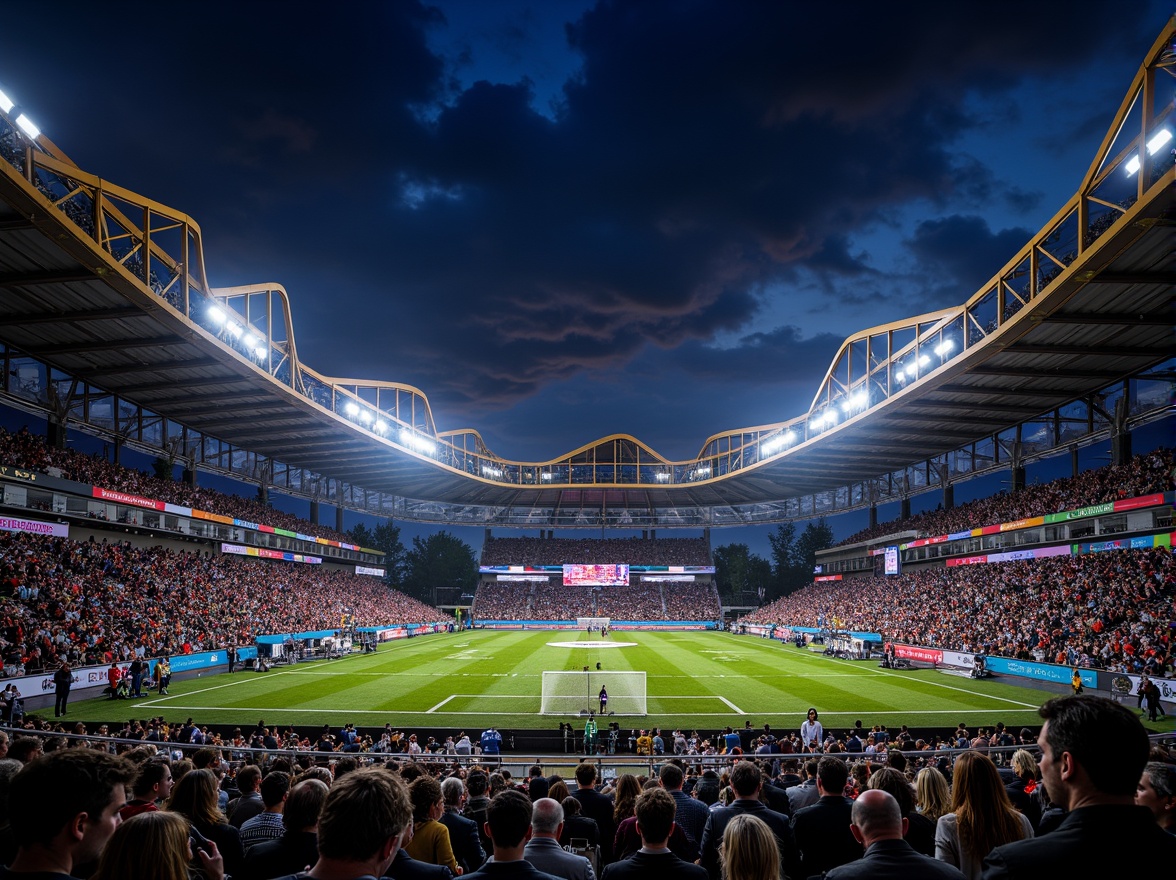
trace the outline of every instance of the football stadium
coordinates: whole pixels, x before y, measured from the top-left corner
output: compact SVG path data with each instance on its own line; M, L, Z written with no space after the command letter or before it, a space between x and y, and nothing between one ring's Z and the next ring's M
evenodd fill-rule
M1162 855L1176 831L1176 608L1173 307L1176 198L1175 19L1144 53L1120 105L1104 112L1105 137L1070 199L961 304L855 331L844 339L805 411L775 423L713 432L693 459L667 459L634 435L609 434L549 460L517 461L492 452L477 429L439 429L426 390L392 380L334 378L299 359L290 291L276 282L213 287L198 219L76 163L31 121L19 97L0 90L0 405L12 429L0 427L0 765L4 798L42 784L24 778L72 753L100 754L128 795L122 836L147 833L135 812L183 812L192 844L183 856L212 879L281 876L304 862L262 861L254 849L306 828L249 825L319 778L320 867L336 857L327 840L352 791L392 769L392 799L413 809L418 844L397 825L381 857L346 856L375 876L397 876L393 852L467 872L509 853L488 801L473 809L478 858L445 836L438 853L421 848L440 818L501 789L523 791L536 837L547 831L598 868L664 848L718 876L737 876L720 844L730 804L758 798L779 848L779 877L817 874L876 852L868 829L875 787L900 806L911 857L934 856L975 877L1023 836L1077 833L1080 797L1149 806L1124 838ZM653 789L682 787L709 809L658 839ZM7 804L0 863L35 866L32 821ZM726 529L770 528L774 559L754 571L731 551ZM592 764L610 801L591 842L564 825L591 805ZM1146 781L1107 795L1083 762L1118 763ZM1067 746L1067 772L1042 720L1057 734L1104 723L1115 739ZM836 846L805 825L817 798L839 801ZM537 804L558 791L583 802L545 828ZM405 548L396 536L403 525L440 530L435 559L430 537ZM218 801L206 815L185 800L206 779ZM835 542L827 521L854 514L865 527ZM954 781L954 801L937 803L926 775ZM483 543L471 549L443 530L479 529ZM79 850L65 874L98 864L98 852ZM955 494L975 479L993 488L959 503Z

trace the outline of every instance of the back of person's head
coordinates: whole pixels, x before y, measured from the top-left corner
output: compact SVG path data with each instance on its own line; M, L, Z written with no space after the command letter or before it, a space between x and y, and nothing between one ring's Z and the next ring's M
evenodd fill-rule
M950 796L948 784L942 772L934 767L926 767L918 772L916 779L916 794L920 812L933 822L937 822L938 818L950 811Z
M450 776L441 781L442 798L447 806L458 806L460 802L465 789L465 785L460 778L454 776Z
M315 766L304 769L298 776L298 781L315 779L323 783L329 788L334 783L334 777L328 768L324 767Z
M565 818L571 816L577 816L581 814L582 806L578 800L573 796L567 794L560 802L565 814Z
M892 796L898 804L901 817L907 817L914 808L915 804L915 797L910 784L904 775L893 768L883 767L875 771L870 777L868 784L868 790L880 790L886 792Z
M750 797L755 795L760 789L762 782L762 774L759 768L752 761L739 761L732 769L730 775L730 785L739 797Z
M881 839L901 839L903 835L903 817L899 801L886 790L872 789L861 794L854 802L851 812L851 821L861 835L860 842L866 843Z
M814 779L817 777L818 765L818 760L808 760L804 762L803 767L804 772L807 778Z
M560 803L550 798L541 798L534 801L531 822L532 828L535 834L543 834L554 835L564 820L564 812Z
M1011 766L1015 774L1021 779L1027 781L1036 778L1038 770L1038 763L1032 754L1028 751L1024 749L1019 749L1013 753L1011 761Z
M236 775L236 780L239 791L243 794L254 791L261 781L261 771L259 767L255 765L246 765L239 770ZM138 785L136 785L136 792L138 792Z
M479 797L484 795L488 789L488 777L483 771L474 771L469 774L465 783L470 796L473 797Z
M637 798L635 808L638 830L643 842L654 844L664 843L669 837L675 817L676 807L672 796L663 789L657 788L642 792Z
M596 779L597 773L595 765L585 762L580 764L576 767L575 776L578 786L585 787L593 785Z
M35 759L43 750L43 744L40 738L35 736L16 736L8 748L7 757L14 759L26 764Z
M345 755L336 760L333 770L333 775L336 780L349 773L359 768L358 760L354 757L350 755Z
M319 816L318 847L321 856L338 860L366 861L374 857L390 838L399 836L412 820L412 808L406 787L398 776L381 768L366 768L348 774L330 788Z
M268 808L272 808L281 803L286 798L290 788L290 775L280 771L272 771L262 780L260 791L263 803Z
M129 878L149 877L153 880L189 880L189 859L188 850L189 828L187 820L179 813L152 811L135 815L118 826L104 848L97 870L90 880L125 880Z
M167 809L184 815L197 826L214 826L225 820L219 809L218 783L215 774L210 769L194 769L187 773L174 785Z
M428 819L430 811L438 802L442 800L441 787L438 781L430 776L420 776L409 785L409 793L412 804L413 819L418 825Z
M509 848L517 847L524 839L531 824L532 805L529 799L523 793L510 789L505 789L493 797L486 813L490 836L496 847Z
M1020 815L1012 806L994 763L987 755L975 750L964 752L956 760L953 776L951 809L955 814L961 847L977 861L982 860L995 846L1021 839L1023 832Z
M718 800L721 786L717 775L712 771L708 770L698 779L693 789L694 797L708 806L715 804Z
M837 758L825 757L818 762L817 777L822 788L827 795L839 795L843 792L848 776L848 769L845 762Z
M83 813L96 822L113 803L116 809L125 801L125 788L133 779L136 773L135 766L120 758L95 750L65 749L28 763L13 777L9 787L10 822L14 837L22 845L49 846L63 829Z
M552 783L549 787L548 797L558 801L562 804L570 795L570 790L566 782L561 779Z
M722 865L721 876L733 880L780 880L780 857L775 835L764 821L754 815L745 813L734 816L724 829L722 843Z
M399 774L406 784L410 784L416 779L425 774L425 770L420 764L413 762L404 765L400 767Z
M907 760L905 755L898 749L891 749L887 751L886 765L904 773L907 766Z
M288 830L297 832L316 826L330 788L324 782L314 779L306 779L298 783L291 789L283 811L283 825Z
M135 796L150 795L156 786L172 773L168 762L158 759L153 759L139 765L138 772L132 787L133 792Z
M212 747L204 747L195 751L191 757L193 764L196 769L204 769L220 763L221 758L221 754L219 749Z
M682 768L673 762L664 764L660 769L659 774L659 779L663 787L668 790L676 790L682 787L684 780Z
M1150 746L1146 731L1134 713L1123 705L1101 697L1084 695L1050 699L1038 711L1045 721L1044 738L1052 759L1058 763L1067 751L1081 767L1093 788L1104 794L1118 796L1133 795L1149 755ZM1056 801L1062 792L1050 792ZM1113 757L1108 755L1108 748L1113 749Z

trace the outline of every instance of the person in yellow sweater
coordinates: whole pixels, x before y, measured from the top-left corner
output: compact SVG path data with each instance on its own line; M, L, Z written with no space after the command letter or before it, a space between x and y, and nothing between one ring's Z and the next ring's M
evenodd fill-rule
M444 803L440 783L432 777L422 775L410 784L409 791L413 806L413 831L411 840L404 847L410 857L418 861L447 866L455 876L462 874L452 849L448 828L438 821L444 811Z

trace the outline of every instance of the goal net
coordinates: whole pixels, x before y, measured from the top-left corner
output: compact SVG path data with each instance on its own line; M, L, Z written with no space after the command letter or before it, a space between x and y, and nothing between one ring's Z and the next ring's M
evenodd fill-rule
M590 628L599 631L604 627L610 626L610 617L577 617L577 628L586 630Z
M544 671L542 677L542 695L540 715L586 715L590 712L600 713L600 692L602 687L606 689L608 698L604 714L643 716L647 714L646 672L564 671Z

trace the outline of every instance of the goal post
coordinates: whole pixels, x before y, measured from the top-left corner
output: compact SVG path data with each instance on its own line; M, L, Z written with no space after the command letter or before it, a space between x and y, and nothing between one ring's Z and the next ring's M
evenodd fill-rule
M600 712L599 696L602 686L607 690L608 699L605 715L643 716L647 714L646 672L642 671L544 671L542 675L542 693L540 715L584 715Z
M577 628L584 630L592 629L599 631L606 627L610 626L611 618L607 617L577 617Z

